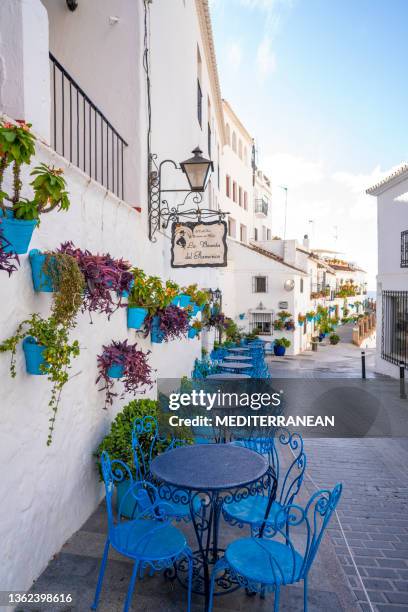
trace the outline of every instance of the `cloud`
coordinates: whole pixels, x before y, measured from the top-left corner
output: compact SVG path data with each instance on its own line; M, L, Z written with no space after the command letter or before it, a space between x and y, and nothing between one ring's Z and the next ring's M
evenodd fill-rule
M263 161L263 166L267 174L269 174L274 185L285 185L289 187L299 187L306 184L316 184L321 182L324 178L323 162L319 161L310 161L300 157L285 153L279 153L266 157Z
M241 65L242 59L242 48L240 43L236 41L230 41L226 47L226 58L230 68L235 71L238 71Z
M357 174L344 171L338 171L333 173L332 177L335 181L344 185L355 194L359 194L364 193L366 189L380 181L388 175L390 171L382 171L378 164L370 173L366 174L361 173Z
M258 76L263 79L267 78L271 73L275 71L276 67L276 59L274 54L271 49L271 42L268 37L264 37L257 49L256 58L256 67Z

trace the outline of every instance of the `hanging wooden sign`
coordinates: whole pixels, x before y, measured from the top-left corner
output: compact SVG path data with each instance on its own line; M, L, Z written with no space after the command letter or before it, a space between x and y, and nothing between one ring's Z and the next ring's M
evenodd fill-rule
M176 222L172 224L171 261L172 268L191 267L223 267L227 266L227 226L226 222L217 220L212 222L188 222L182 223Z

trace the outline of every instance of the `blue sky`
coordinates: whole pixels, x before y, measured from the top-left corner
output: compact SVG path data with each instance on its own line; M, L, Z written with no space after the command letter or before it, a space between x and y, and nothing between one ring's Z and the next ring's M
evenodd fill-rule
M280 234L283 221L283 194L278 185L287 184L289 188L289 220L287 237L301 237L307 232L312 235L313 247L336 248L368 270L370 287L374 289L376 268L376 207L374 198L364 195L364 189L408 157L407 119L408 82L406 78L408 2L400 0L211 0L211 7L222 93L229 101L258 143L259 162L272 177L274 233Z

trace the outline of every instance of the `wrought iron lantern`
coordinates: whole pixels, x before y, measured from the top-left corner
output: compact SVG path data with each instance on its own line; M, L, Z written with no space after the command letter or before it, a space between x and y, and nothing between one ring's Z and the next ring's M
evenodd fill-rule
M194 156L180 163L180 167L186 176L190 186L191 191L196 192L201 192L205 191L210 175L213 170L213 162L203 157L201 149L197 146L192 152Z

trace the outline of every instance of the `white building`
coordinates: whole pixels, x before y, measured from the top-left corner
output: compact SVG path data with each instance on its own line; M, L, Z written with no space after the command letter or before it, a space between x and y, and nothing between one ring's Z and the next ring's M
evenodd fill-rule
M377 196L378 242L377 310L377 320L381 326L377 337L376 368L378 372L395 377L399 377L399 369L400 365L408 369L408 164L402 164L399 168L383 180L367 190L368 195Z

